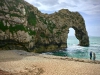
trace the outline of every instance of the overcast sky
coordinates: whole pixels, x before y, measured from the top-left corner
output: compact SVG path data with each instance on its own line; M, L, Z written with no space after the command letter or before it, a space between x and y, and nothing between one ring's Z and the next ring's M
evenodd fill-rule
M69 9L71 11L78 11L83 17L85 21L87 31L89 36L100 36L100 0L24 0L28 2L39 9L41 12L50 14L51 13L52 13L61 9ZM74 35L74 31L72 28L69 33L71 33L68 35Z

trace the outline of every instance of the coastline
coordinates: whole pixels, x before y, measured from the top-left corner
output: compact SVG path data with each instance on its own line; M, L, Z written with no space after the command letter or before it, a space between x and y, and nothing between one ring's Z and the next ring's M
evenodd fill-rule
M94 61L96 62L89 60L85 59L81 59L66 57L57 56L49 55L40 54L32 53L31 51L31 53L21 50L1 50L0 53L0 67L1 71L0 71L0 75L2 75L1 73L9 73L7 74L3 74L6 75L24 75L22 74L31 75L67 75L65 74L72 75L96 75L100 74L99 71L100 73L100 61ZM91 72L92 71L94 72Z

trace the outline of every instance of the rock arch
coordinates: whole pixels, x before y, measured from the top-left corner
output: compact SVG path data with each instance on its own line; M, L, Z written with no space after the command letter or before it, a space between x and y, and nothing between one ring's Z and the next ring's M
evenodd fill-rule
M82 46L86 46L84 47L89 46L89 39L87 31L86 32L85 22L82 16L77 12L75 13L71 13L75 15L74 18L74 22L72 18L73 23L71 27L75 30L75 35L76 37L79 41L79 45ZM76 17L76 15L77 15L77 16ZM77 20L76 21L76 19L77 19Z
M72 27L75 31L75 35L78 40L79 40L79 45L82 46L89 46L89 39L87 35L87 33L88 32L84 31L84 28L80 29L76 28L77 27Z
M85 26L85 22L82 16L77 12L71 12L68 10L63 9L58 12L59 14L60 12L60 16L61 18L61 14L68 15L66 17L61 19L62 22L62 19L65 20L63 19L67 20L62 23L62 26L65 25L65 28L62 30L65 30L63 34L62 32L63 37L62 42L61 49L63 47L67 47L67 43L65 42L66 40L66 36L68 38L69 28L73 28L75 31L75 35L76 37L79 41L79 45L81 46L85 46L85 47L89 46L89 39L87 31ZM68 35L65 36L66 33ZM61 38L62 38L62 37L58 36ZM60 23L60 22L59 21L59 23Z
M86 30L85 23L85 22L82 16L77 12L72 12L67 9L62 9L57 12L50 14L46 14L42 13L35 7L28 3L23 0L7 0L5 3L5 0L2 0L0 3L1 4L0 13L0 47L2 46L2 40L5 40L7 42L6 40L13 40L18 42L22 44L21 46L25 46L24 48L30 51L31 50L35 52L41 52L52 51L66 48L67 46L66 39L68 36L69 28L73 28L75 31L75 35L76 37L79 41L80 46L89 46L89 38ZM8 46L3 48L4 49L8 49L11 45ZM20 10L21 6L23 9L23 11ZM20 49L20 45L18 45L18 49ZM15 6L16 3L16 8ZM8 6L9 4L9 8ZM12 42L11 44L13 44Z

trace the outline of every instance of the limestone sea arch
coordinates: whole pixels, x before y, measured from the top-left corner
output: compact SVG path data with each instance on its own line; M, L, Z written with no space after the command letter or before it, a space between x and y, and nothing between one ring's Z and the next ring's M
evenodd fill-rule
M76 37L79 41L80 46L89 46L89 39L87 31L85 26L85 22L82 16L77 12L72 12L67 9L62 9L57 12L50 14L45 14L40 12L37 8L32 5L28 3L23 0L1 0L0 3L0 49L23 49L28 51L41 52L52 51L66 48L67 47L67 43L66 41L68 37L69 29L69 28L73 28L75 31L75 35Z

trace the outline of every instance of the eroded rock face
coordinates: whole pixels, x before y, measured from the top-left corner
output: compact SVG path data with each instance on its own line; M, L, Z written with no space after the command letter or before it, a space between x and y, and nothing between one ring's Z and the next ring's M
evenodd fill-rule
M40 12L37 8L28 3L23 0L1 0L0 3L0 48L3 49L24 49L28 51L41 52L57 50L66 48L67 47L67 43L66 41L68 36L69 30L69 28L73 28L75 31L75 35L78 40L79 40L79 44L82 46L89 46L89 38L85 27L85 23L84 20L81 15L77 12L71 12L67 9L65 9L59 10L59 11L52 14L44 14Z

